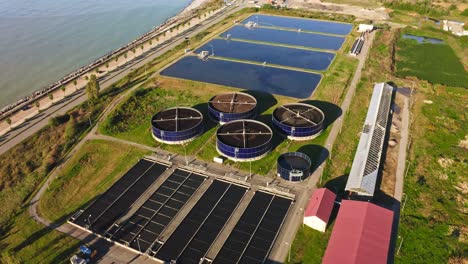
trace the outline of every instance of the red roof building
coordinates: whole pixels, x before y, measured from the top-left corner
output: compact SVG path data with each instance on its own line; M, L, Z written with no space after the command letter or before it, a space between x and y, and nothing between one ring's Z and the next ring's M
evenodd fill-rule
M368 202L347 200L343 200L337 216L333 231L326 250L322 263L327 264L383 264L387 263L392 229L393 217L393 212L389 210Z
M321 188L314 191L309 202L305 211L303 222L306 225L321 232L325 232L325 230L334 206L334 202L336 198L336 194L326 188Z

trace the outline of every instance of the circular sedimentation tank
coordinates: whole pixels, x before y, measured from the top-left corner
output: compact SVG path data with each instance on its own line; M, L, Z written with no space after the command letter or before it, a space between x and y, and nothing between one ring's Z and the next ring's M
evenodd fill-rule
M219 154L231 160L244 162L245 161L249 161L258 160L265 156L271 149L271 142L273 135L272 131L266 124L253 120L243 119L229 122L224 124L219 127L216 133L217 141L217 150Z
M167 144L182 144L191 141L203 132L204 127L203 122L203 116L201 112L193 108L185 107L175 107L163 110L157 113L153 116L151 121L152 131L152 135L155 140Z
M324 126L323 124L325 117L324 113L318 108L311 105L300 103L293 103L280 106L275 109L272 116L272 121L275 129L285 135L290 139L295 140L308 140L317 137L322 131Z
M248 94L239 92L235 92L231 93L226 93L214 96L209 100L208 105L209 114L211 119L222 124L232 121L236 120L245 119L252 119L256 117L256 112L257 100L252 96Z
M305 179L310 175L311 171L311 161L309 157L305 154L300 152L290 152L280 155L277 161L277 176L289 181L296 182L301 181Z

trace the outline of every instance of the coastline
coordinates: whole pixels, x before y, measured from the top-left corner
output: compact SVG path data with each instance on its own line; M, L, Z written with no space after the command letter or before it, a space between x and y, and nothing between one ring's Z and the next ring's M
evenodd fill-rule
M14 115L21 110L33 104L34 102L44 98L60 89L63 86L75 82L81 77L89 73L103 65L114 57L119 56L154 38L158 35L190 16L192 11L199 8L212 0L193 0L174 16L166 18L163 22L156 26L151 30L134 40L115 50L105 54L93 62L87 65L74 70L57 81L45 87L39 88L35 91L29 94L24 95L22 98L5 106L0 109L0 121Z

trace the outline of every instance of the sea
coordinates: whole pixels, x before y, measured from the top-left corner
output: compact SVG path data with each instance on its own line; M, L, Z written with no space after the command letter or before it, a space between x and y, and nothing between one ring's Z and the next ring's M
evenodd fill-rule
M69 73L128 43L182 11L192 0L42 0L0 0L0 108L58 80Z

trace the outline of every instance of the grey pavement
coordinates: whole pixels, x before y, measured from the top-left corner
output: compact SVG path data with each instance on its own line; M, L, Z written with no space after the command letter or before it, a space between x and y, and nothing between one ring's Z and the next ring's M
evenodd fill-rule
M403 193L403 185L405 173L406 163L406 159L408 143L409 131L409 122L410 117L409 110L409 104L410 98L404 97L404 103L402 111L402 119L400 136L401 136L399 144L400 144L398 152L398 158L396 172L395 190L394 194L394 198L401 202L402 197Z

